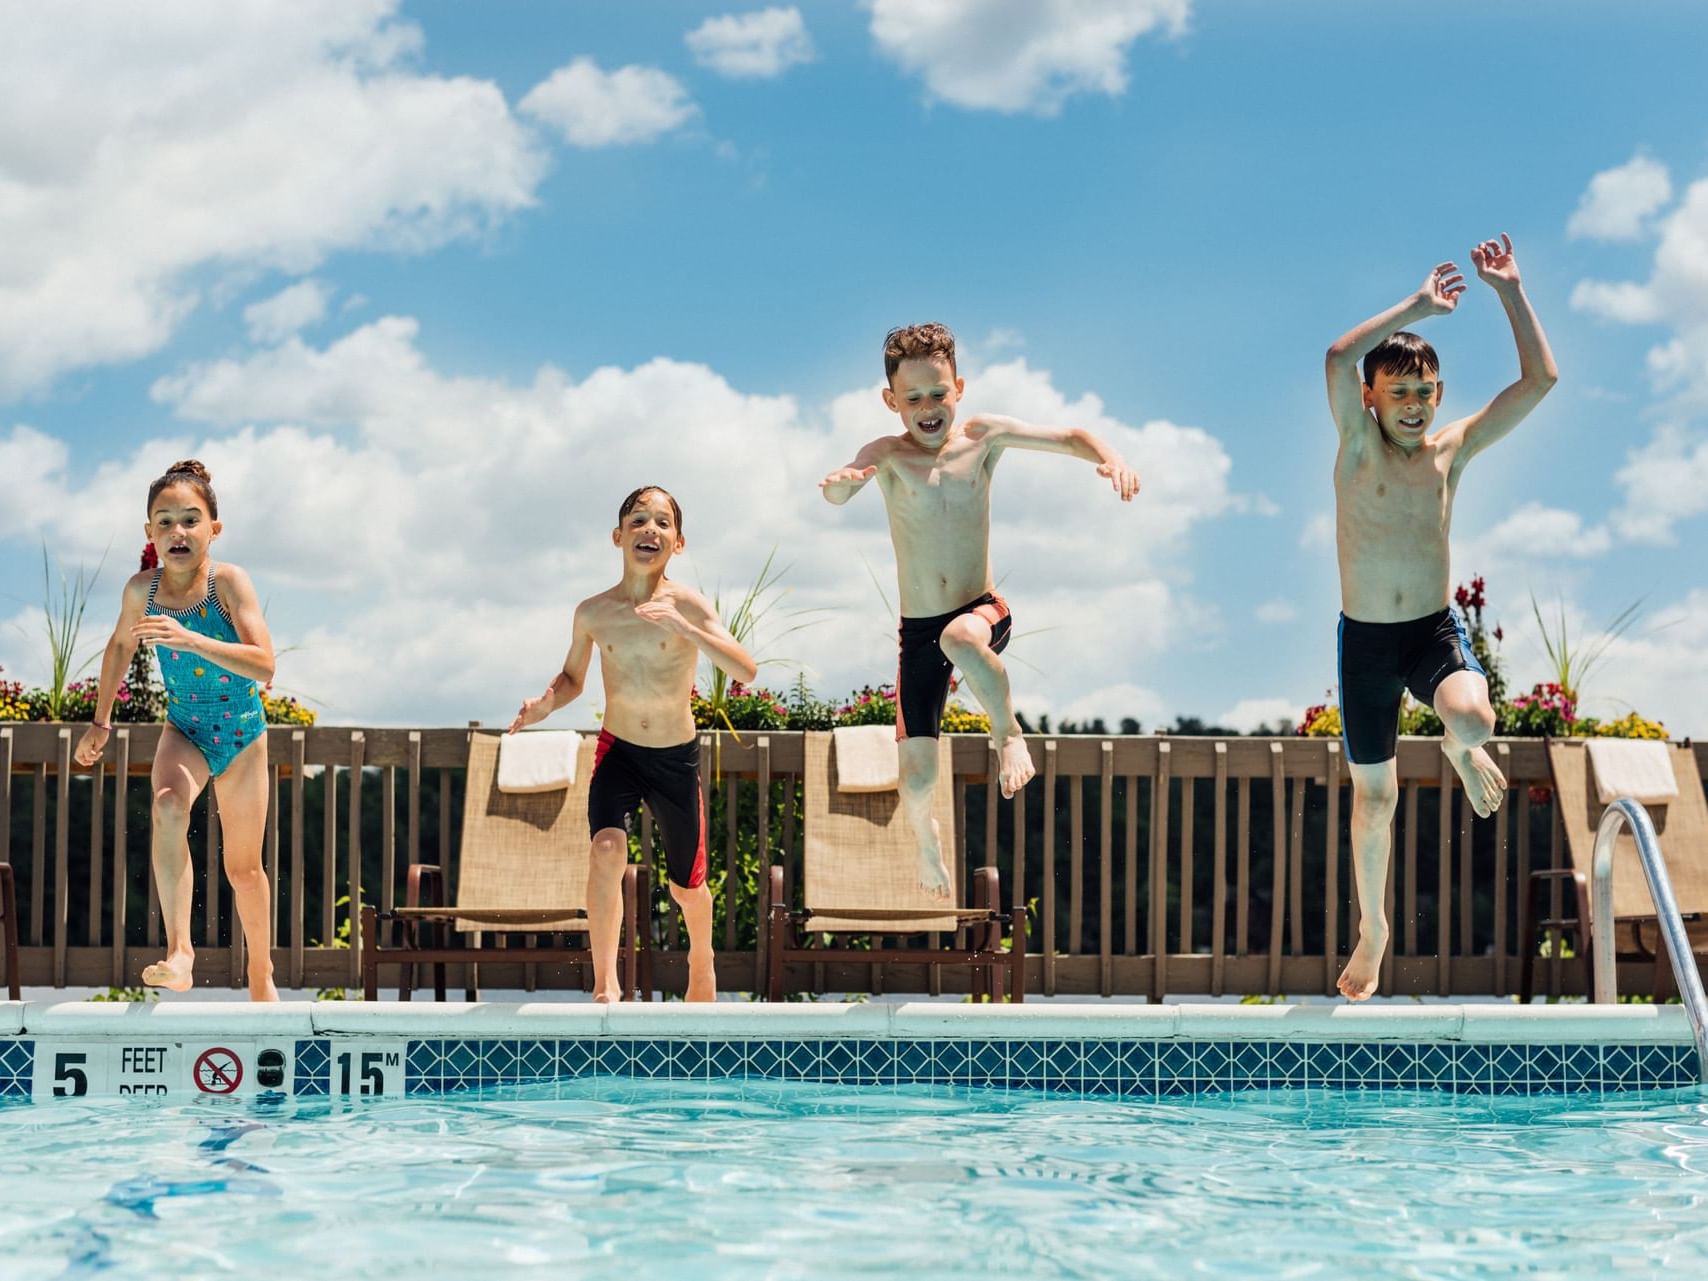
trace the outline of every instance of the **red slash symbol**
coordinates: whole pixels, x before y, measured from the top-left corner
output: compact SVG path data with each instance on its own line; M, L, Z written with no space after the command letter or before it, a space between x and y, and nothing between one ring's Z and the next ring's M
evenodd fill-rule
M199 1090L206 1093L224 1095L234 1092L242 1080L242 1062L235 1053L227 1049L215 1047L204 1051L196 1060L194 1066L194 1080Z

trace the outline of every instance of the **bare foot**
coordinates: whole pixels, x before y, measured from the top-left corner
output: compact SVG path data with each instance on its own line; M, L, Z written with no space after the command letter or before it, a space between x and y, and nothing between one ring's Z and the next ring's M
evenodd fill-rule
M1338 990L1350 1001L1362 1001L1374 993L1379 981L1381 963L1388 943L1388 932L1385 926L1372 928L1367 925L1361 929L1360 940L1337 982Z
M951 878L942 854L939 826L936 820L931 819L929 840L921 844L918 853L918 880L920 888L933 898L942 901L948 901L951 893Z
M1035 770L1029 751L1022 737L1016 735L1007 739L999 749L999 769L1002 794L1005 798L1011 798L1034 776Z
M1442 750L1458 774L1474 812L1480 817L1486 818L1499 808L1505 796L1506 779L1483 748L1465 749L1450 734L1442 740Z
M177 992L188 991L193 985L193 953L183 952L170 955L164 959L146 966L142 973L142 981L146 986L163 988Z
M607 1004L616 1004L621 1002L622 994L620 989L614 986L608 989L595 992L592 999L594 1003Z
M689 977L685 1000L689 1002L715 1002L717 998L715 968L711 949L707 948L704 952L691 949L689 955Z

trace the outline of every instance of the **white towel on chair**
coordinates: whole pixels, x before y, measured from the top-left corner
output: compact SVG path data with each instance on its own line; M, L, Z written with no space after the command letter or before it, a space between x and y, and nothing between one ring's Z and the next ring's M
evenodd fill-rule
M885 724L833 728L833 748L839 791L845 793L868 793L898 790L899 784L899 754L894 728Z
M1665 742L1653 740L1624 740L1595 738L1586 744L1595 777L1598 800L1603 805L1626 796L1643 804L1658 804L1676 799L1679 793L1669 746Z
M574 784L580 736L576 731L537 731L504 735L500 740L496 781L500 793L534 793L558 790Z

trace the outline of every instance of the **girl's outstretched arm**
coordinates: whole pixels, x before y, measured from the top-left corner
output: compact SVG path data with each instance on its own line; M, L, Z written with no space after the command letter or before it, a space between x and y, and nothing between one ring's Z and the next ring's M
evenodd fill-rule
M135 623L141 619L146 608L147 590L153 574L145 570L128 580L122 592L120 614L113 633L103 653L93 723L81 736L73 756L79 765L89 767L101 758L110 731L113 705L121 682L128 669L138 644L131 632Z

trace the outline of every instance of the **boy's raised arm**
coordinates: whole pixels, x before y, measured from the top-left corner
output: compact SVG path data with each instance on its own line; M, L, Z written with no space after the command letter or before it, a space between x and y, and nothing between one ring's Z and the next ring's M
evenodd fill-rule
M1356 436L1368 427L1370 420L1363 399L1359 362L1383 340L1420 319L1453 312L1466 286L1457 266L1450 261L1437 265L1414 294L1347 332L1329 347L1324 362L1330 406L1342 440Z
M819 482L820 489L827 501L837 505L844 504L873 478L890 445L889 438L879 438L862 447L851 464L833 471Z
M980 414L975 425L984 431L986 443L998 450L1011 447L1067 454L1096 464L1097 474L1109 480L1121 501L1131 501L1141 488L1138 473L1125 462L1117 450L1090 430L1077 427L1038 426L1003 416Z
M1510 237L1503 232L1500 241L1487 241L1470 251L1479 277L1494 289L1508 316L1520 358L1520 377L1462 423L1463 442L1454 463L1459 465L1511 431L1542 400L1558 380L1558 371L1546 337L1521 283Z
M575 612L571 645L560 671L556 673L542 694L525 700L506 732L514 733L525 727L542 721L557 709L570 703L583 692L593 650L593 642L586 620L586 601Z

